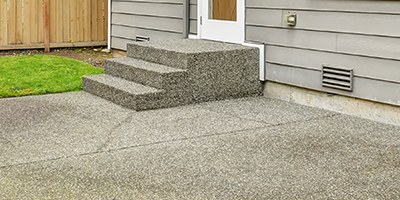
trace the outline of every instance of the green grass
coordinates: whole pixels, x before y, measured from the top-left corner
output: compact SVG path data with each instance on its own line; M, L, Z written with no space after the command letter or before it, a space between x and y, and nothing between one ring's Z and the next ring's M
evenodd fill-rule
M44 55L35 55L31 56L5 57L0 57L0 98L9 97L14 97L30 95L34 95L65 92L78 91L82 90L82 76L86 75L99 74L104 73L103 69L95 67L86 63L69 58Z

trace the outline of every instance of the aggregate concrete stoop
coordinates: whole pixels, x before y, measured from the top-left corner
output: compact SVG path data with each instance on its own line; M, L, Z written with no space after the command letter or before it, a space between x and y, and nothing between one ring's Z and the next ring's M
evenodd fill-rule
M143 110L170 107L199 102L251 96L257 96L262 94L262 85L258 78L259 56L259 49L241 45L198 40L184 40L179 40L148 42L136 42L127 44L127 57L107 60L104 74L83 77L83 90L104 98L122 106L137 110Z

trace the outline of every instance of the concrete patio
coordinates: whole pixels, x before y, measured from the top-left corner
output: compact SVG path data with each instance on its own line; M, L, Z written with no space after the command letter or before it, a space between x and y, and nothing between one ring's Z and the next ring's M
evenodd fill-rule
M14 98L0 99L0 199L229 199L400 199L400 127L367 120L263 97L255 97L204 103L172 108L137 112L119 106L85 92L70 93Z

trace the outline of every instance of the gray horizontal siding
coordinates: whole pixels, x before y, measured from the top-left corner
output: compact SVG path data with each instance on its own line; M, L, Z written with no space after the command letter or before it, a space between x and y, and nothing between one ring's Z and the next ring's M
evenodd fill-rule
M197 34L197 0L190 0L190 34L198 35Z
M183 5L181 4L163 4L136 2L114 2L112 8L112 12L115 13L125 13L137 15L146 15L162 17L173 18L182 18L183 16Z
M394 104L400 105L400 2L392 1L323 1L301 0L294 1L284 0L280 1L266 0L246 0L246 40L266 43L266 79L303 87ZM344 67L353 68L355 73L354 92L347 92L322 87L320 81L322 63ZM296 12L299 21L295 27L287 27L283 21L283 15L289 12Z
M400 14L400 3L393 1L330 1L326 1L298 0L294 1L288 0L283 0L279 1L273 0L246 0L246 7L251 8L287 9L302 10L309 10L330 11L334 11L341 12L345 11L348 12L381 13L395 13Z
M135 41L135 37L138 35L143 36L147 36L154 39L159 40L165 40L178 39L182 38L182 34L181 33L177 33L169 32L147 29L138 28L126 27L128 26L113 25L112 28L113 35L113 39L117 38L117 40L111 40L113 41L127 41L131 42ZM126 42L125 43L121 48L121 44L113 43L113 48L124 50L126 50Z
M150 37L150 40L163 40L181 38L183 37L183 0L112 0L111 44L112 48L126 50L126 42L134 41L137 35L146 36Z
M349 92L327 88L323 88L320 84L320 71L316 70L304 69L266 63L267 66L266 71L266 76L268 80L308 88L315 90L324 91L336 94L339 94L347 96L362 98L370 100L396 105L400 105L400 101L399 99L400 93L399 84L395 83L377 80L370 79L359 77L354 77L354 92Z
M247 40L262 42L268 44L318 50L360 55L379 58L400 60L400 38L385 37L370 35L362 35L348 34L329 32L323 32L307 30L303 30L279 28L252 26L246 26L246 36Z
M320 71L322 64L330 64L334 66L339 66L354 69L354 76L391 82L400 83L400 73L387 73L390 72L394 72L399 71L400 65L399 61L384 59L365 57L343 54L332 53L312 50L299 49L287 47L276 46L270 45L266 45L266 62L287 66Z
M340 12L334 12L328 11L324 12L318 11L295 11L298 17L298 21L295 29L332 32L351 33L373 35L377 35L399 37L400 35L400 24L399 15L389 14L354 13ZM294 10L259 9L247 8L246 23L249 25L272 27L283 27L288 28L283 23L283 14ZM263 16L269 16L267 17L261 17Z

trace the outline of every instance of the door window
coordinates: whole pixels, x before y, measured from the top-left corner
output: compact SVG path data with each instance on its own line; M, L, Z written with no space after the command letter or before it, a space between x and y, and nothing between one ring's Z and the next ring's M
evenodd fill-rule
M237 0L209 0L209 19L222 20L233 21L237 21Z

